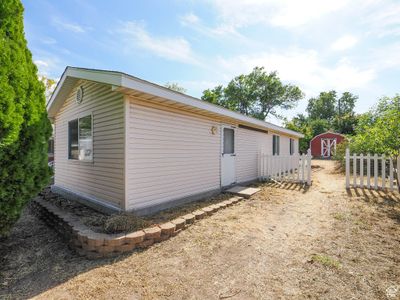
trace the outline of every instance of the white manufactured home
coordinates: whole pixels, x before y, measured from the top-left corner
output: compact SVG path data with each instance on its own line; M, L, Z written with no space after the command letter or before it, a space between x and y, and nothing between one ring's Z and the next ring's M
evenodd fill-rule
M277 155L290 155L298 153L298 141L302 134L266 122L249 117L120 72L67 67L47 105L48 115L54 125L55 161L55 179L52 190L66 197L73 198L108 212L134 210L141 214L147 214L182 203L199 199L219 192L224 188L237 183L249 182L257 179L259 170L258 157L261 152Z

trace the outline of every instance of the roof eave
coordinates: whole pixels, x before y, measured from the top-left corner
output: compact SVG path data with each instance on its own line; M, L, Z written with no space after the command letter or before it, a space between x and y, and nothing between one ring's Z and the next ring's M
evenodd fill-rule
M82 79L107 84L118 87L122 87L138 91L174 101L190 106L205 110L240 121L256 125L263 128L277 132L300 138L305 137L301 133L294 131L260 120L239 113L211 103L206 102L179 92L174 91L162 86L119 72L79 68L71 67L67 66L49 101L47 107L49 118L54 118L64 98L62 96L69 92L64 83L70 79L78 80Z

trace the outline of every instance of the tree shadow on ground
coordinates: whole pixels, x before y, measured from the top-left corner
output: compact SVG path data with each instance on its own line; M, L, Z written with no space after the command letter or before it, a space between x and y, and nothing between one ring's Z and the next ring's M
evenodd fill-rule
M385 213L388 217L394 220L400 224L400 193L396 191L392 192L384 190L376 190L364 188L352 188L346 189L347 195L351 198L363 201L367 203L378 207L380 211Z
M9 237L0 241L0 299L24 299L33 297L66 281L80 274L101 266L114 263L132 254L121 255L115 258L92 260L82 257L68 247L67 243L53 230L47 226L44 222L35 217L27 206L21 217L12 230Z

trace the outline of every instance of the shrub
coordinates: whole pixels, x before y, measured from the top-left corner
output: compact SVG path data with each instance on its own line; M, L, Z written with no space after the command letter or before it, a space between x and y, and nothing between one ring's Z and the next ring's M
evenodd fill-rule
M38 80L36 67L33 63L31 54L27 47L27 43L24 36L23 23L23 6L19 0L1 0L0 5L0 112L0 236L6 235L14 222L18 219L23 208L27 201L41 190L49 181L50 170L47 165L47 142L51 132L51 126L46 114L45 104L44 85Z

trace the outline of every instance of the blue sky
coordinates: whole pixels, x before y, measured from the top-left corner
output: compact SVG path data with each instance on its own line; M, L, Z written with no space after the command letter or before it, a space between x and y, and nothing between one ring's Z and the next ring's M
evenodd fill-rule
M58 79L67 65L92 68L118 70L157 83L176 82L187 89L189 95L200 97L203 90L221 84L225 84L236 75L249 72L254 66L264 66L268 72L277 70L282 81L298 85L307 95L294 110L283 112L287 118L304 111L309 97L316 96L319 92L334 89L340 92L348 91L359 95L356 111L365 112L382 95L392 96L399 92L400 66L400 1L380 0L339 0L331 1L309 0L300 1L280 0L255 0L243 1L221 0L173 0L169 1L89 0L50 1L46 0L23 1L25 8L25 31L29 46L41 74Z

